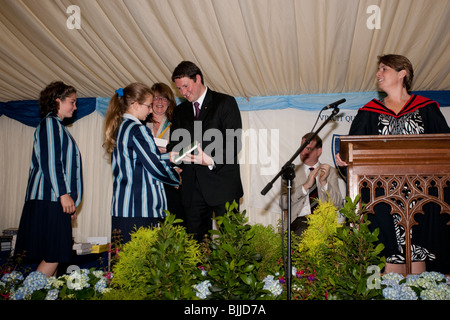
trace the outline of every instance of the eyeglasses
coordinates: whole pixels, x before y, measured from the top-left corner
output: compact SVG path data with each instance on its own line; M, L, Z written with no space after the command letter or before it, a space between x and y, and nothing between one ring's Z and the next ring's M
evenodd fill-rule
M152 99L155 101L160 101L164 103L167 103L168 101L168 99L164 97L158 96L156 96Z
M152 104L140 104L147 107L148 108L152 108Z

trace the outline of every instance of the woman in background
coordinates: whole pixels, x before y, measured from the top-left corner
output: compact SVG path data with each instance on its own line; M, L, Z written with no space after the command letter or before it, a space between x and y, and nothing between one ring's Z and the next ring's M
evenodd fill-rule
M113 177L112 218L112 230L120 230L123 243L130 241L130 233L139 228L157 225L159 220L165 218L165 214L163 210L167 210L167 201L163 184L169 184L175 186L179 185L179 175L172 167L167 153L161 154L157 148L150 129L142 124L152 111L153 94L150 88L140 83L133 83L124 88L118 89L111 99L108 108L105 118L105 142L104 146L111 155L111 160Z
M170 137L170 128L172 124L174 110L176 106L175 98L172 89L167 85L163 83L156 83L150 88L154 94L152 108L152 112L146 125L151 131L156 141L158 148L161 153L166 153L166 146ZM168 203L168 210L171 214L175 214L177 218L182 219L183 221L182 225L185 225L185 215L181 200L181 190L182 186L176 187L166 184L164 186Z
M76 89L59 81L50 83L40 94L39 103L41 115L43 119L37 127L34 134L33 151L24 206L20 222L15 249L16 254L24 253L27 260L40 262L37 269L48 277L55 275L59 263L70 263L72 250L72 229L71 220L76 219L76 207L80 204L82 195L82 166L80 152L73 138L62 122L66 118L71 118L76 108Z
M161 143L165 142L167 145L170 135L170 128L172 124L174 108L176 107L176 103L174 95L170 87L163 83L155 83L151 88L154 95L153 99L152 110L151 116L150 116L146 125L150 129L152 133L154 138L162 139L167 141L161 141ZM161 153L166 153L166 145L157 146Z

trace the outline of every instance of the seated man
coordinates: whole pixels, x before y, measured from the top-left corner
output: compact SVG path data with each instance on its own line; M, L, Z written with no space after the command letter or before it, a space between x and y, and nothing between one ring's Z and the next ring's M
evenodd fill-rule
M306 216L312 213L315 208L318 204L317 198L323 201L328 201L330 198L337 209L341 208L343 198L339 188L338 177L337 170L329 165L320 163L319 158L322 153L322 140L317 134L304 149L300 154L301 164L295 167L295 177L292 183L291 200L291 231L300 236L307 227L307 221ZM287 210L287 190L286 181L283 179L283 186L281 204L283 210ZM302 137L302 144L313 136L312 131Z

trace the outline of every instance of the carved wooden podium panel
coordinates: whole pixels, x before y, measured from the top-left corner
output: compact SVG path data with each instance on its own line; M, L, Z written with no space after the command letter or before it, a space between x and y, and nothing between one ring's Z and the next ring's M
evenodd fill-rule
M406 272L411 274L411 228L418 223L414 219L415 214L424 214L424 205L432 202L440 206L441 213L450 213L450 134L429 134L425 135L387 135L365 136L340 136L340 155L343 160L348 163L347 174L347 186L349 195L353 200L356 195L363 193L368 194L370 201L366 204L367 213L374 214L373 207L379 203L387 203L391 208L391 214L399 214L401 218L400 224L405 230Z

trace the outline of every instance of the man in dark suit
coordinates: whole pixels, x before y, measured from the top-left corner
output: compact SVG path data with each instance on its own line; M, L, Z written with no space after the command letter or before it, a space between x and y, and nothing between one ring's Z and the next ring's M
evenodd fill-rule
M166 150L170 152L172 163L178 154L179 150L193 142L197 143L198 149L185 157L180 165L181 169L182 189L182 201L186 211L187 232L193 234L200 242L212 227L212 217L222 215L226 212L225 204L234 200L238 203L243 194L238 157L241 146L242 120L236 101L232 96L210 90L205 86L201 70L193 63L189 61L183 61L173 70L172 79L180 93L186 100L175 108L170 140Z

